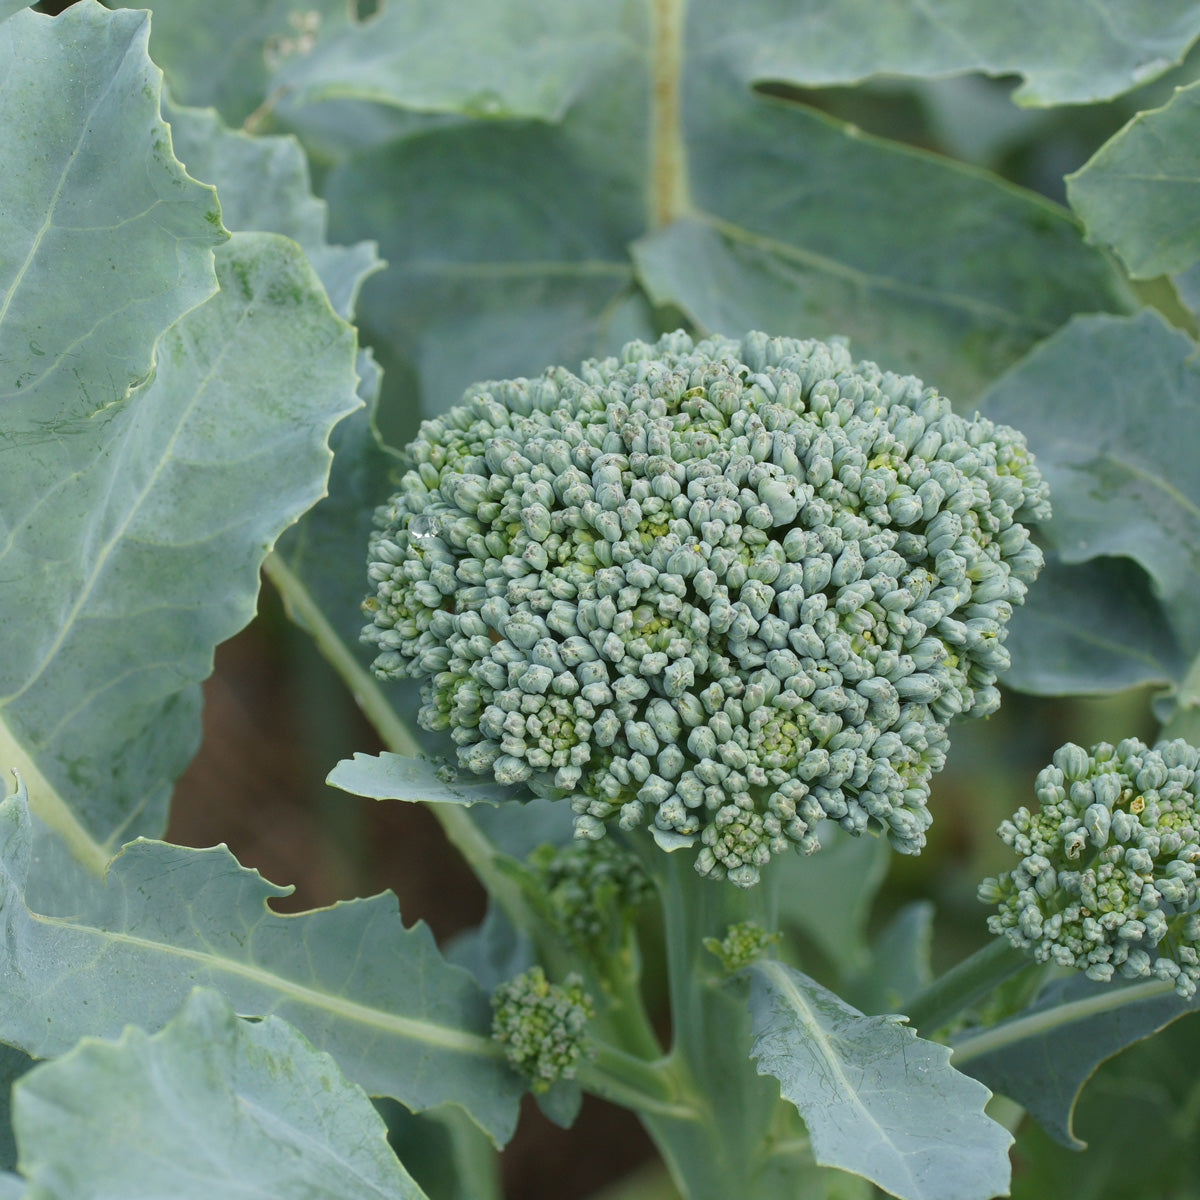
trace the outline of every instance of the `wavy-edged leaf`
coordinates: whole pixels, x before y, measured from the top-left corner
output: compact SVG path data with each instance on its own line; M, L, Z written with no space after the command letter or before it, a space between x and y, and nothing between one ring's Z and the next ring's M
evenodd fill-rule
M953 1038L955 1066L1022 1104L1051 1136L1063 1144L1080 1150L1086 1145L1073 1134L1073 1113L1080 1091L1099 1063L1200 1006L1200 1001L1183 1001L1167 983L1097 984L1079 974L1049 986L1029 1009L1006 1021L982 1030L969 1030Z
M1042 531L1064 563L1082 563L1101 556L1126 556L1146 569L1185 656L1200 648L1200 609L1194 599L1200 588L1200 473L1195 468L1200 449L1200 371L1194 342L1150 310L1128 318L1092 316L1078 318L1039 347L988 391L982 405L987 415L1023 430L1050 486L1055 515Z
M7 20L0 31L0 365L0 404L4 411L0 448L10 456L49 458L56 449L66 470L78 469L89 459L88 447L78 442L67 448L60 436L96 418L151 372L155 343L164 329L215 291L212 250L226 238L214 192L189 178L172 153L169 131L159 116L161 75L146 53L148 13L131 11L108 12L93 0L84 0L54 19L26 10ZM13 511L6 495L0 510ZM6 463L2 476L15 474Z
M1135 279L1183 272L1200 260L1200 82L1178 89L1166 106L1136 115L1128 125L1102 146L1081 169L1066 178L1070 204L1083 219L1091 242L1111 245Z
M0 1200L25 1200L27 1193L24 1180L9 1171L0 1171Z
M332 312L319 281L296 244L276 235L239 234L217 255L221 292L175 324L160 340L155 376L124 401L85 418L39 406L7 429L12 468L0 473L0 499L11 532L0 548L0 606L8 616L6 652L0 665L0 761L19 767L32 787L37 814L59 831L76 857L98 871L124 839L161 830L169 789L199 740L197 681L210 672L213 647L253 617L261 562L280 531L321 496L329 467L328 433L338 418L355 407L354 332Z
M783 6L764 0L734 6L704 0L700 6L722 22L713 33L747 82L780 80L813 86L853 83L874 75L942 76L977 71L993 75L1021 75L1024 81L1013 95L1018 103L1034 105L1081 104L1110 98L1158 76L1180 61L1200 33L1200 6L1193 0L1098 0L1084 5L1072 0L1043 0L1035 6L998 6L986 0L793 0Z
M7 18L29 6L29 0L0 0L0 21L6 20Z
M361 242L353 246L330 245L327 239L327 205L312 194L307 161L299 143L292 137L254 136L228 129L213 109L185 108L166 101L163 116L170 123L175 152L193 176L216 186L224 225L232 231L279 233L298 241L325 286L334 310L346 320L352 319L359 288L366 277L383 267L372 242Z
M20 791L0 804L0 867L6 935L0 967L0 1038L40 1058L65 1052L82 1035L115 1036L127 1022L155 1030L166 1022L194 986L217 986L241 1014L284 1017L320 1049L332 1054L346 1076L373 1094L393 1096L415 1111L450 1102L462 1106L499 1143L512 1134L522 1084L489 1036L491 1015L487 997L466 971L444 962L426 925L404 927L390 893L293 916L276 915L266 901L289 892L239 865L224 847L200 851L147 840L132 842L111 862L105 879L77 892L72 917L45 917L27 908L25 896L32 841L27 807Z
M445 764L386 751L374 756L359 752L337 764L327 777L327 783L349 793L369 798L469 805L480 803L496 805L512 799L518 792L486 780L461 779L451 770L449 779L443 778L446 773Z
M386 1127L363 1090L347 1081L330 1055L318 1052L287 1023L273 1016L252 1024L238 1018L226 999L212 989L195 989L178 1015L154 1035L128 1026L115 1043L89 1038L54 1062L40 1066L18 1084L14 1102L22 1170L38 1196L124 1200L137 1196L170 1196L174 1200L243 1200L264 1196L302 1196L309 1200L424 1200L424 1194L389 1150Z
M1153 595L1147 575L1136 563L1124 558L1102 557L1066 566L1051 553L1037 582L1011 619L1007 643L1013 662L1002 678L1006 686L1038 695L1089 694L1112 692L1147 683L1167 684L1180 678L1186 662L1171 631L1160 601Z
M985 1200L1008 1191L1010 1133L983 1113L989 1090L949 1066L950 1049L921 1039L896 1016L865 1016L805 975L781 963L760 961L750 967L754 1043L751 1052L760 1072L779 1079L783 1096L797 1106L808 1128L817 1162L862 1175L904 1200Z

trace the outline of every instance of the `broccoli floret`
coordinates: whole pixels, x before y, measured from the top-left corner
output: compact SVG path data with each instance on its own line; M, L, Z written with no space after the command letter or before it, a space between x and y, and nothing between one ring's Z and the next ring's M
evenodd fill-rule
M1006 623L1043 562L1022 523L1048 516L1047 490L1018 432L982 419L964 420L933 388L852 359L844 345L749 335L740 342L714 337L696 344L681 331L567 372L473 386L458 407L420 427L398 494L377 512L370 553L367 641L380 648L373 668L382 677L423 680L422 726L451 731L462 768L545 795L571 798L579 837L600 838L611 820L627 830L646 825L665 849L694 846L699 873L749 887L773 854L818 848L815 827L828 816L853 833L886 832L896 849L915 854L924 845L930 776L944 765L950 719L988 714L997 707L996 673L1007 666Z
M1173 982L1180 997L1191 998L1200 979L1200 910L1195 868L1200 859L1200 805L1196 784L1200 751L1181 740L1159 742L1152 748L1132 737L1113 746L1104 742L1088 750L1068 742L1036 779L1037 814L1023 807L999 827L1000 838L1021 857L1018 867L980 884L979 899L999 906L988 927L1041 961L1080 968L1093 980L1155 978Z
M731 924L722 940L712 937L704 939L703 946L719 958L727 972L734 973L761 957L770 946L781 940L780 932L769 932L755 921L743 921Z
M493 1037L503 1045L509 1063L529 1080L532 1092L543 1093L557 1080L573 1078L578 1063L586 1051L586 1025L594 1013L593 1002L583 989L581 978L572 972L561 985L548 982L541 967L536 966L498 986L493 993Z
M557 929L576 946L611 949L617 945L634 914L650 897L654 887L638 859L609 838L599 840L584 839L562 847L546 844L539 847L529 856L529 865L538 873L538 892L545 897L547 912Z

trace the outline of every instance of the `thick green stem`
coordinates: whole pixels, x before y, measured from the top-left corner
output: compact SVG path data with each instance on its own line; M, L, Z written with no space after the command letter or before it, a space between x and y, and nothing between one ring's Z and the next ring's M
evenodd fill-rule
M758 1075L749 1056L752 1035L743 982L729 977L719 958L703 947L706 938L721 939L733 922L754 920L767 929L775 928L775 897L771 873L754 888L741 890L726 882L698 877L690 852L664 853L646 837L632 839L659 889L663 912L673 1043L667 1065L691 1114L686 1118L642 1108L639 1114L669 1167L681 1194L691 1200L774 1200L799 1191L792 1173L796 1164L772 1155L780 1137L778 1084ZM800 1124L793 1110L787 1113L793 1135Z
M924 1036L931 1036L955 1017L1020 970L1034 965L1028 955L1015 947L1006 938L996 938L955 966L918 995L906 1006L910 1024Z

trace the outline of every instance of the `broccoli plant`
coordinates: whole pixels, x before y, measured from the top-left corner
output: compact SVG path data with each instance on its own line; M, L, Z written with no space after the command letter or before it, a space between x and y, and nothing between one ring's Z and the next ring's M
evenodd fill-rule
M144 10L0 0L0 757L14 781L0 804L0 1197L368 1196L398 1200L516 1200L500 1169L525 1099L570 1128L587 1094L635 1113L659 1160L606 1186L606 1200L966 1200L1189 1195L1198 1162L1195 1011L1200 1005L1200 487L1200 237L1195 4L1046 0L1034 19L971 0L933 16L917 4L641 2L180 0ZM484 920L442 943L387 892L283 916L269 902L288 893L229 852L164 841L174 785L200 744L201 691L216 646L250 623L265 585L328 660L379 738L329 765L332 804L424 803L488 895Z

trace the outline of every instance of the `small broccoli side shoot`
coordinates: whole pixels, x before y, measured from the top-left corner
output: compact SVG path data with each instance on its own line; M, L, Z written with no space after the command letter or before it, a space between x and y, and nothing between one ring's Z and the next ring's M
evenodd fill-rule
M1180 997L1193 996L1200 976L1200 907L1195 868L1200 859L1200 805L1196 785L1200 751L1181 740L1159 742L1152 748L1131 737L1113 746L1102 742L1089 751L1068 742L1036 779L1039 812L1022 808L1000 826L999 835L1021 857L1018 867L980 884L979 899L999 906L988 927L1040 961L1078 967L1094 980L1155 978L1173 982Z
M574 1078L575 1070L587 1047L586 1026L594 1011L592 1000L584 991L579 975L569 974L562 985L549 982L540 966L536 966L500 985L493 991L493 1037L504 1046L507 1059L514 1068L529 1080L531 1090L536 1093L546 1092L557 1080Z
M929 779L944 763L951 719L990 714L1000 702L994 679L1007 665L1006 624L1043 562L1022 521L1048 517L1047 490L1018 432L985 420L959 417L933 388L852 358L844 345L750 334L739 342L715 336L697 344L680 331L571 371L474 386L457 407L420 427L397 495L379 510L370 552L367 641L377 646L376 673L423 681L422 725L452 732L462 768L572 803L579 837L600 839L609 823L648 829L666 850L692 847L700 874L750 887L773 854L817 849L816 826L828 817L852 833L882 832L900 852L917 853L925 843Z

